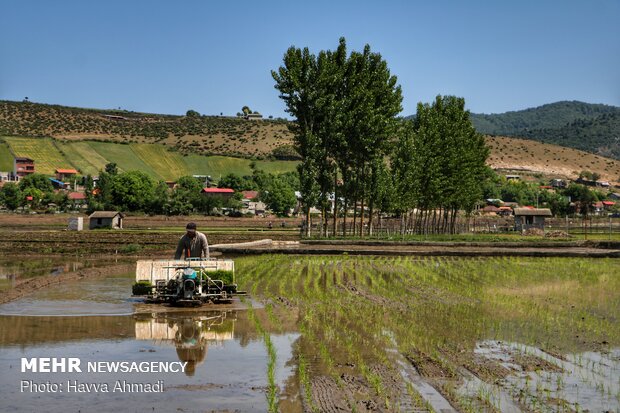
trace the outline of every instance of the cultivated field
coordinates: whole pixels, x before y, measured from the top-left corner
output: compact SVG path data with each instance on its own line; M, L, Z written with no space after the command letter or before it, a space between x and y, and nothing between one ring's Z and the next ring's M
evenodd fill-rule
M14 155L28 157L36 161L36 170L40 173L53 175L56 168L70 168L74 165L66 159L54 144L51 139L35 138L11 138L5 140Z
M184 155L178 152L168 150L165 146L157 144L117 144L109 142L84 141L66 142L40 138L28 138L4 137L5 144L0 142L0 170L12 171L13 167L12 154L29 157L35 160L35 167L37 172L53 175L56 168L75 168L82 174L96 175L110 162L115 162L121 171L140 170L158 180L175 180L184 175L209 175L217 177L232 173L240 175L251 175L252 171L250 165L252 161L248 159L224 156ZM280 173L296 170L297 161L256 161L256 167L267 172Z
M616 275L617 260L509 258L478 259L420 258L392 258L263 256L236 260L239 284L267 306L268 320L256 321L258 331L278 331L279 326L295 321L301 334L294 344L294 363L299 390L297 402L305 412L368 411L467 412L522 411L550 412L569 411L617 411L620 407L620 319L620 280ZM291 389L275 387L272 368L278 357L265 332L268 382L267 399L271 410L293 411Z

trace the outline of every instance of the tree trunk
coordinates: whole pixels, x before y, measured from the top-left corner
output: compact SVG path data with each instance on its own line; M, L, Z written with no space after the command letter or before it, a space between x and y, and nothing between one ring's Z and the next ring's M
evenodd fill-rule
M336 168L335 167L334 180L334 194L333 213L333 217L332 234L335 238L337 232L337 228L338 204L337 180L338 172L337 174L338 169Z
M360 213L360 229L359 233L360 237L364 238L364 229L363 225L364 223L364 195L362 195Z
M344 199L344 203L343 208L344 206L343 215L343 229L342 233L343 237L346 237L346 229L348 210L348 199L345 193Z
M308 237L309 237L311 232L310 229L310 208L308 205L306 208L306 225L305 232L306 232L305 236Z
M371 236L372 236L372 231L373 215L374 203L372 197L369 201L369 211L368 230L368 235Z

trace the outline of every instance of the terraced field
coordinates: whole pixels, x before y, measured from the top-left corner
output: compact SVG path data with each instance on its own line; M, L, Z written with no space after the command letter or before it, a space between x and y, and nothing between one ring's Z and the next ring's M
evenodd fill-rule
M12 156L6 143L0 141L0 171L12 171L14 165L13 160L13 156Z
M168 150L165 146L157 144L122 144L94 141L57 141L50 139L5 137L0 144L0 171L11 171L13 167L13 155L34 158L37 172L53 175L56 168L75 168L83 174L97 175L109 162L115 162L121 171L140 170L158 180L174 180L186 175L209 175L217 177L232 173L240 175L250 175L252 171L250 159L221 156L184 155L178 152ZM273 173L281 173L295 170L297 162L291 161L256 161L257 168Z
M67 160L55 145L51 139L39 138L6 138L5 140L13 153L19 156L28 157L36 161L36 171L45 174L53 175L56 168L70 168L74 165Z
M237 259L238 282L265 305L270 321L256 324L259 331L277 331L279 326L296 320L300 335L294 346L292 363L296 366L296 380L304 412L370 411L499 412L596 412L620 410L620 280L617 275L618 260L513 258L474 259L426 258L374 258L322 256L318 257L263 256ZM278 389L271 380L266 398L271 411L282 410L283 403L291 399L291 389ZM267 367L277 364L278 356L265 338L269 361Z

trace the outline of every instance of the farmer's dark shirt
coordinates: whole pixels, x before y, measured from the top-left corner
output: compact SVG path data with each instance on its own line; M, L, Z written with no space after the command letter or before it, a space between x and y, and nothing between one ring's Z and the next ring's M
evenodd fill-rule
M177 249L175 255L175 259L180 259L182 255L186 258L209 258L208 244L207 237L202 233L197 231L195 237L191 238L186 234L180 238ZM189 257L186 255L189 249Z

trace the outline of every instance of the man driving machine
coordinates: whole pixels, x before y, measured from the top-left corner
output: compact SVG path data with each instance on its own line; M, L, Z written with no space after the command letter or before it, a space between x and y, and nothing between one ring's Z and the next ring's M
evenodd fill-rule
M196 230L196 225L193 221L186 225L186 233L180 238L175 255L175 259L180 259L183 254L184 259L195 258L208 259L209 257L208 243L206 235Z

